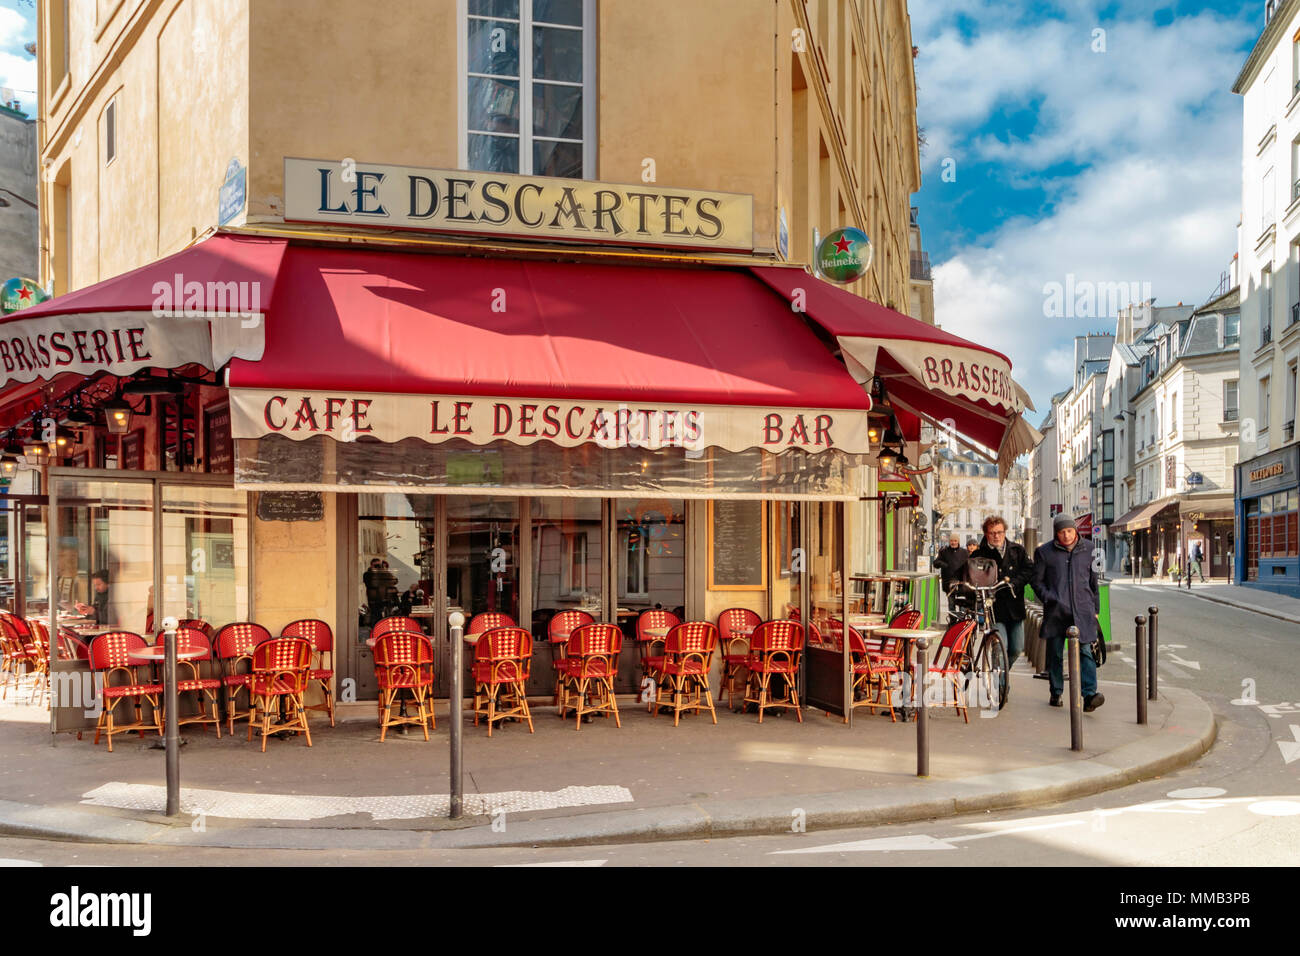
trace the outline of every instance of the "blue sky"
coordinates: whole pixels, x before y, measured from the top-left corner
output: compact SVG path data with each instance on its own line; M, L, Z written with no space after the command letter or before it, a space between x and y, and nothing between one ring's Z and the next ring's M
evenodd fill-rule
M1037 424L1049 408L1050 394L1071 384L1073 336L1114 329L1113 316L1045 318L1044 286L1055 281L1124 282L1149 290L1159 304L1201 303L1209 297L1236 250L1241 191L1242 102L1230 89L1264 24L1264 2L1018 2L1014 0L913 0L910 7L918 83L918 122L927 132L922 189L914 198L935 271L936 319L944 328L1006 352L1039 411L1029 417Z
M24 43L36 41L35 12L34 0L0 0L0 87L11 89L19 100L24 110L34 116L36 103L36 60L23 49Z

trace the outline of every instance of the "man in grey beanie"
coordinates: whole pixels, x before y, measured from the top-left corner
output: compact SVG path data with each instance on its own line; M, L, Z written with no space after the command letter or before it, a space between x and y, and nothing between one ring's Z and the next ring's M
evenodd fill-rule
M1043 605L1042 637L1047 641L1047 658L1052 706L1062 706L1063 680L1063 655L1067 628L1078 627L1080 646L1080 674L1085 711L1094 711L1104 703L1104 696L1097 691L1096 666L1091 647L1098 638L1097 615L1099 607L1099 577L1093 566L1093 545L1079 536L1073 520L1062 513L1053 522L1054 539L1036 549L1031 585Z

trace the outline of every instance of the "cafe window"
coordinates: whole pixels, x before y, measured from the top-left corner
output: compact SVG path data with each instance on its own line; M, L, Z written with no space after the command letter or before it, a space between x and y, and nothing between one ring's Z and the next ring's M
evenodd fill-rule
M531 502L531 555L534 616L547 620L560 610L581 609L600 619L603 603L602 572L603 551L602 518L602 500L594 498L554 497L534 497Z
M461 166L468 169L571 178L588 178L594 174L594 61L593 0L468 0L462 34L464 39L462 103L465 113Z
M617 499L614 504L616 524L617 569L619 614L655 608L676 612L685 605L685 503L680 499Z

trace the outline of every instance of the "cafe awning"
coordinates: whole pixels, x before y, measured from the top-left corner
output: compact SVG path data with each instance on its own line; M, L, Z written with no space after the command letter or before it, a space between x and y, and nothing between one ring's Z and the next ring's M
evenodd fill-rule
M292 245L285 257L277 283L277 307L267 327L265 353L261 361L233 360L229 374L234 438L278 435L296 440L364 434L390 443L416 437L434 443L458 439L480 445L502 440L523 446L544 439L565 447L588 444L746 448L867 453L869 397L813 329L745 269L618 265L436 255Z
M995 454L1003 478L1020 455L1032 449L1042 437L1022 416L1023 410L1034 408L1025 390L1012 379L1010 361L999 353L838 288L795 267L754 267L751 271L837 342L844 360L854 377L866 387L874 375L884 379L890 400L943 428L951 427L963 437Z
M1214 495L1210 496L1185 498L1179 501L1179 510L1181 516L1190 520L1221 520L1234 518L1234 510L1235 504L1234 497L1230 495Z
M1110 526L1112 531L1136 531L1146 529L1154 516L1170 506L1176 504L1176 500L1171 498L1165 498L1143 504L1135 507L1121 517Z
M148 368L170 369L196 364L215 371L235 356L255 360L261 356L265 313L269 307L287 240L218 234L182 251L148 265L0 318L0 388L53 378L66 372L85 377L106 371L121 377Z

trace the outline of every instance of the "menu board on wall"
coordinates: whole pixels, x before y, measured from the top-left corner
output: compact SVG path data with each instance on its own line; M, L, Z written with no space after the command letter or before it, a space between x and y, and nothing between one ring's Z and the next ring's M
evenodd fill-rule
M277 437L258 439L256 457L263 468L279 482L309 484L321 482L323 466L318 458L303 454L297 443ZM321 491L267 491L258 493L257 516L261 521L321 521L324 516L324 500Z
M121 437L121 462L120 467L125 470L141 470L143 466L142 461L142 432L137 431Z
M765 590L767 586L767 527L765 502L753 500L718 500L708 502L708 589L713 590Z
M204 410L204 425L207 468L207 472L228 474L233 472L233 444L231 434L231 422L229 405L223 405Z
M324 513L323 493L307 491L296 491L276 492L260 492L257 496L257 517L263 521L319 521L323 519Z

